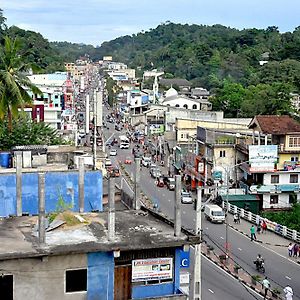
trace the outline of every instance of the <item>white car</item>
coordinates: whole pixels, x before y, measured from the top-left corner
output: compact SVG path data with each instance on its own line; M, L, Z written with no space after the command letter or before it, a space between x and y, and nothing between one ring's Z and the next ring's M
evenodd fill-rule
M191 194L189 192L183 191L181 193L181 203L186 204L191 204L193 203L193 199Z
M109 155L112 156L116 156L117 154L117 150L115 149L111 149Z
M105 159L105 167L109 167L112 166L112 163L110 159Z

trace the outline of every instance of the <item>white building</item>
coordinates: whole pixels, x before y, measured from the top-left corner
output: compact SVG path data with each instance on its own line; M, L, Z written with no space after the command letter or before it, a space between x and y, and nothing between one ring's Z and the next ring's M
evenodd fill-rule
M168 106L187 109L194 110L199 110L208 111L212 109L212 105L209 101L200 99L196 99L190 98L184 95L179 95L177 91L173 88L170 88L166 93L164 98L161 104L167 106Z

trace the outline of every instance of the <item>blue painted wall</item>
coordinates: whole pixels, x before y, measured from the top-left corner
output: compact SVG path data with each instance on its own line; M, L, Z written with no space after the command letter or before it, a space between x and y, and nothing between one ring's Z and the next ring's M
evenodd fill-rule
M88 261L87 294L87 300L109 300L113 299L114 291L114 258L112 252L96 252L94 253L90 253L87 255Z
M180 252L181 248L177 248L175 251L174 266L174 275L173 279L174 279L172 283L166 283L151 285L136 285L132 287L132 299L143 299L147 297L154 297L171 295L175 294L179 294L181 293L179 289L180 285Z
M47 172L45 175L45 189L46 211L48 213L56 210L60 194L67 204L71 204L74 211L78 211L79 207L78 186L78 172L73 171L71 172ZM102 173L98 171L85 171L84 185L85 183L84 192L85 202L84 209L87 213L93 210L103 211L102 201L103 191ZM0 216L5 217L16 214L16 178L15 174L4 174L0 176ZM33 215L38 213L38 173L22 173L22 210Z

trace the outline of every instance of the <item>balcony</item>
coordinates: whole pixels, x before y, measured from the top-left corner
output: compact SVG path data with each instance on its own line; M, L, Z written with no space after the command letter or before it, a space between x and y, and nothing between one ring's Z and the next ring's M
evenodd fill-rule
M299 192L300 188L300 185L298 184L277 184L275 185L254 185L250 186L250 193L253 194L265 194L263 193L278 194L284 192Z

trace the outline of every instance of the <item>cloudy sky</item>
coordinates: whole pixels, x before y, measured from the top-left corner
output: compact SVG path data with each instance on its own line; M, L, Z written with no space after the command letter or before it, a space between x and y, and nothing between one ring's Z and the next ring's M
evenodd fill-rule
M170 21L175 23L202 24L210 25L215 24L220 24L241 29L246 28L265 28L273 25L278 26L281 32L292 31L300 24L300 20L298 16L300 9L300 0L169 0L40 0L1 0L0 6L9 26L14 25L24 29L37 31L51 41L61 41L80 42L88 44L99 45L103 42L125 35L135 33L153 28L165 21Z

